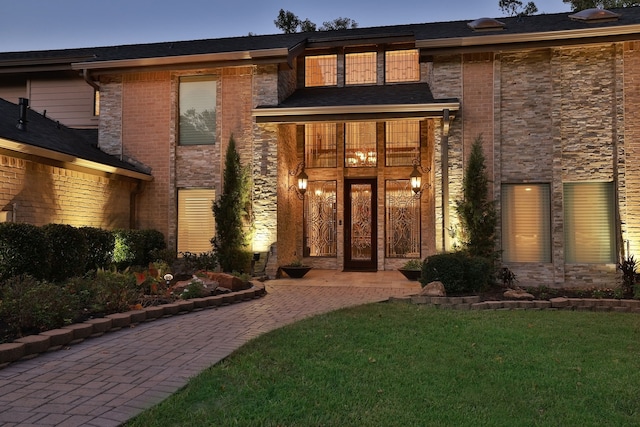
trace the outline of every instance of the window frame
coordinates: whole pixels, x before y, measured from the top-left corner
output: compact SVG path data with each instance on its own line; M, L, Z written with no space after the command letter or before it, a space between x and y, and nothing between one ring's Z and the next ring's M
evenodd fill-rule
M503 183L501 191L501 242L503 263L552 263L551 206L551 183ZM532 194L539 193L539 198L527 200L527 193L537 188ZM535 224L527 223L526 220L532 217L539 221ZM521 242L528 237L535 241L526 243ZM537 251L531 250L538 247Z
M218 114L217 110L218 94L218 80L215 76L209 75L199 75L197 76L180 76L178 82L178 103L177 136L177 145L184 146L216 145L218 137ZM185 142L194 136L186 133L185 125L183 121L182 113L191 110L191 105L182 105L186 101L187 91L186 85L190 83L204 83L213 84L213 103L208 103L207 107L213 106L213 130L206 129L213 134L206 138L200 139L195 142ZM196 112L196 114L202 114L210 110L206 109L201 112Z

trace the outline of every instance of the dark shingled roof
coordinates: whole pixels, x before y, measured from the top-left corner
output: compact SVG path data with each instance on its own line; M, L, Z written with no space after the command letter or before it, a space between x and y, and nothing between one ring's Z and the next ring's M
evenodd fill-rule
M45 117L30 109L27 112L27 130L23 131L17 128L19 113L19 106L0 98L0 138L37 147L69 155L78 158L122 169L150 175L149 173L129 163L125 162L98 149L96 145L97 141L97 132L93 130L74 130Z
M0 53L0 66L9 66L13 63L26 62L40 63L53 62L61 63L69 59L73 62L90 62L167 57L274 49L292 49L301 44L308 43L322 43L337 41L348 45L369 38L402 37L418 41L457 39L462 38L479 38L496 35L513 35L557 32L562 31L620 27L640 24L640 7L609 9L621 15L620 19L616 21L595 23L582 22L569 19L570 12L519 17L497 18L507 25L503 30L493 31L474 31L466 24L480 17L474 17L466 20L350 29L346 30L310 32L304 33L263 35L184 41L126 45L76 49ZM563 39L560 34L557 39Z
M428 85L425 83L384 85L368 86L326 87L317 87L298 89L277 107L288 108L317 107L372 105L397 105L420 104L431 104L441 102L449 102L458 100L446 99L435 100Z

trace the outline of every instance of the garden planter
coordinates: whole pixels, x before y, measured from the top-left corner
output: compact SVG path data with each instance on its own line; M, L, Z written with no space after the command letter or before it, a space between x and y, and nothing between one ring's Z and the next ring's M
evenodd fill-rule
M282 266L281 269L283 271L291 278L301 278L309 272L312 268L311 266Z
M398 271L404 275L407 279L412 281L416 281L420 278L421 274L421 270L417 270L399 269Z

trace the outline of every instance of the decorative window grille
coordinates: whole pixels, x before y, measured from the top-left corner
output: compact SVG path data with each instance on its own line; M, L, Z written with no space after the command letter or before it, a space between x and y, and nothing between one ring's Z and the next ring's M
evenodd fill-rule
M385 52L385 81L389 83L419 81L420 79L419 54L417 49L408 50L390 51Z
M333 86L337 85L337 55L319 55L317 56L307 56L305 59L305 86L309 87L318 86Z
M311 123L305 125L305 166L310 168L315 167L337 167L336 125L333 123Z
M377 71L377 65L376 60L377 56L376 52L366 52L364 53L354 53L345 55L346 76L345 79L346 84L372 84L376 83Z
M345 124L345 167L373 167L377 166L376 122L351 122Z
M415 198L411 189L409 180L388 180L386 183L385 193L386 203L385 209L386 245L386 256L391 258L395 257L420 258L420 198Z
M336 181L309 181L305 199L305 218L306 256L333 257L337 256L336 205Z
M411 166L414 159L420 159L420 125L419 121L390 121L386 123L385 136L386 166Z
M548 184L503 184L502 189L502 256L504 262L537 262L544 263L551 262L550 207L550 188Z

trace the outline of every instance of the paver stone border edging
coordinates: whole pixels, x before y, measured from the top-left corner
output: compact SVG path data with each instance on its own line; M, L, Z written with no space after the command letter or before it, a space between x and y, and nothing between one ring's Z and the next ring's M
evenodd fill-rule
M518 309L539 310L564 310L610 312L623 312L640 313L640 300L616 299L574 298L559 297L548 300L519 300L481 301L479 296L457 297L432 297L416 295L400 298L394 298L390 300L409 302L409 303L433 306L438 308L447 309L470 310L514 310Z
M140 323L155 320L159 318L182 314L250 300L264 296L267 292L263 283L254 284L251 288L239 291L200 298L178 301L168 304L147 307L139 310L111 314L101 318L90 319L84 322L68 325L61 328L42 332L36 335L31 335L20 338L13 342L0 344L0 369L20 360L25 360L35 357L44 352L53 351L81 342L88 338L98 337L106 333L113 332Z

